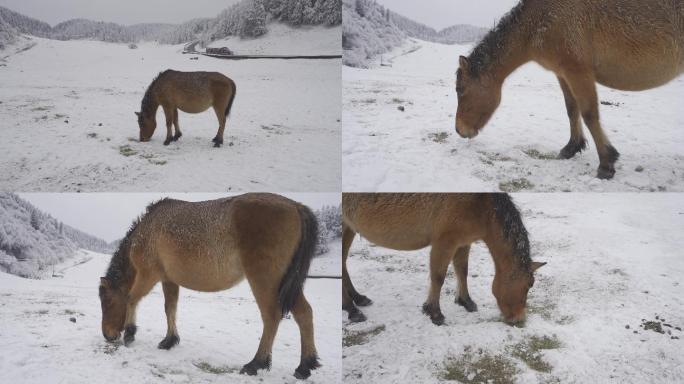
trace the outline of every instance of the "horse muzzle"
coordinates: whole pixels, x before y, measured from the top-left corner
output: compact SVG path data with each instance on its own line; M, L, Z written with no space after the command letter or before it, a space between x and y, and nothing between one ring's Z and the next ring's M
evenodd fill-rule
M121 336L120 332L113 336L108 335L104 330L103 333L102 331L104 337L107 342L113 342L117 341L120 337Z
M458 120L457 120L455 128L456 131L460 137L470 139L476 137L479 133L477 129L464 129L464 124L458 122Z

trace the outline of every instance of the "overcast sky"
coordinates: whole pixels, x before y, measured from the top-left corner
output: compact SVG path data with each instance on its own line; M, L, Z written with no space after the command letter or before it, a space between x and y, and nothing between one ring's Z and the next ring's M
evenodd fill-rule
M145 193L23 193L19 195L41 210L71 226L90 234L101 238L109 242L123 237L134 219L141 214L149 203L164 197L170 197L190 201L198 201L215 199L232 195L217 193L177 193L167 194ZM341 201L341 193L289 193L283 195L307 205L313 209L317 209L324 205L339 205Z
M74 18L84 18L99 21L115 22L121 24L127 25L146 22L179 23L200 17L212 17L239 0L99 0L0 0L0 5L26 15L46 22L52 25Z
M385 7L414 20L439 30L457 24L470 24L489 28L494 26L494 22L517 4L519 0L490 0L484 1L462 0L377 0Z

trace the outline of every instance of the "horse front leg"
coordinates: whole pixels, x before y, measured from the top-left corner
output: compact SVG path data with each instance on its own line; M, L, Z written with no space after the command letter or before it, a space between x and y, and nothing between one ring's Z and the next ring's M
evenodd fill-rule
M598 179L611 179L615 173L614 163L619 159L619 153L611 144L605 135L600 123L599 118L598 96L596 91L595 80L593 76L590 72L579 72L570 74L565 78L577 102L582 118L589 129L591 133L596 146L600 161L597 173Z
M180 339L176 327L176 313L179 294L179 287L177 284L170 282L162 282L162 286L165 300L165 311L167 319L167 333L164 339L158 344L158 348L167 350L178 344Z
M455 303L464 307L469 312L477 311L477 305L471 298L468 291L467 281L468 271L468 264L470 245L459 248L456 252L452 261L458 284L458 295L456 296Z
M128 295L126 318L124 325L124 338L123 336L124 345L127 346L134 341L137 330L136 321L136 316L137 306L139 302L144 296L148 294L157 282L157 280L149 276L138 274Z
M173 140L172 127L174 119L174 110L175 108L164 106L163 105L163 109L165 114L167 133L166 138L163 144L165 145L169 145Z
M343 224L342 255L343 259L342 270L343 287L342 292L342 309L348 312L348 317L351 322L362 322L366 320L365 316L355 305L355 303L361 306L370 305L371 300L364 296L359 294L355 289L352 283L348 272L347 265L348 252L353 242L356 233L347 226Z
M565 80L558 76L558 80L563 93L567 113L570 123L570 127L571 135L568 143L561 150L558 156L561 159L570 159L577 153L585 149L587 144L583 134L580 116L580 112L574 96Z
M453 246L445 244L435 243L432 247L430 254L430 278L431 282L428 297L422 308L424 314L428 315L434 325L443 325L445 318L441 311L440 304L440 293L445 279L449 264L453 258L455 250Z

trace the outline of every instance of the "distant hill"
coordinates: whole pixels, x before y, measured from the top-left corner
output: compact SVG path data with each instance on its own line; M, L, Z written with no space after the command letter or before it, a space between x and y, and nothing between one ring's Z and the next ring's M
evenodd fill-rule
M50 37L52 27L47 23L24 15L4 7L0 7L0 18L13 27L20 33L27 34L39 37Z
M344 51L343 64L355 67L367 67L374 57L388 51L404 42L407 37L445 44L467 43L477 41L487 33L488 29L469 25L455 25L439 31L388 9L373 0L343 0L343 10L344 20L342 42Z
M255 38L268 32L268 25L273 22L284 23L292 27L308 25L339 25L342 21L341 10L341 0L242 0L222 11L214 18L193 19L179 25L170 24L148 23L126 26L115 23L82 19L67 20L52 27L48 24L0 6L0 18L6 22L0 24L0 44L10 42L16 34L10 27L23 34L61 40L74 40L83 39L119 43L129 43L141 41L158 41L165 44L178 44L200 39L204 46L212 41L230 36L237 36L245 38Z
M292 27L296 27L308 25L337 25L342 22L341 5L341 0L243 0L222 11L214 18L192 20L181 25L162 38L163 42L173 44L184 43L193 40L200 40L203 46L228 36L238 36L244 38L254 38L265 34L269 28L269 24L275 22L284 23Z
M79 248L82 248L102 253L110 253L113 249L112 245L103 240L69 226L41 211L15 194L9 193L0 193L0 271L6 272L27 278L40 278L49 270L51 266L71 258Z

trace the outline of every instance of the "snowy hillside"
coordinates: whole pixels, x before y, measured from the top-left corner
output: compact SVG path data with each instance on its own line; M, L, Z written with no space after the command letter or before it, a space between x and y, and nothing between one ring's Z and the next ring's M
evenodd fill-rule
M11 193L0 193L0 271L9 273L24 277L37 278L47 277L53 270L55 265L74 257L78 248L85 248L102 252L110 251L111 247L107 242L82 232L64 224L39 210L26 201Z
M469 25L455 25L439 31L392 11L373 0L343 0L343 10L344 19L342 35L342 43L344 51L343 64L352 67L367 68L373 66L377 56L388 52L393 48L407 44L406 38L409 37L427 41L451 44L477 41L486 33L488 29Z
M0 19L4 20L8 24L12 26L21 33L39 37L49 37L51 33L51 26L47 23L24 15L4 7L0 6Z
M416 41L398 48L383 56L392 59L392 67L379 67L368 70L343 67L343 126L342 155L344 190L361 191L684 191L684 129L684 110L680 107L684 86L684 77L677 78L665 86L642 92L625 92L598 86L601 120L606 133L621 155L616 165L617 172L613 180L600 180L595 177L599 161L590 133L584 128L589 141L587 150L568 160L555 160L556 155L569 139L569 124L562 92L554 74L533 63L525 65L512 74L503 85L501 105L479 135L471 140L460 138L455 131L455 116L457 105L455 78L459 55L468 55L471 45L447 45Z
M133 50L124 45L89 41L62 41L33 38L37 45L29 50L9 57L0 74L0 118L3 122L3 133L13 140L0 140L0 183L6 190L35 191L250 191L277 190L298 191L332 191L340 189L340 107L341 81L340 60L264 60L232 61L181 54L182 47L146 43ZM141 100L148 85L159 72L170 68L182 71L218 71L232 78L237 85L237 95L227 122L224 147L213 149L211 142L219 126L212 110L199 114L178 114L183 137L167 146L162 145L166 133L164 116L161 107L157 115L158 127L151 142L139 142L139 130L134 112L140 110ZM330 36L320 35L321 40L330 41Z
M128 347L106 342L101 333L101 313L97 290L99 279L107 267L109 256L83 251L82 256L87 262L62 271L64 277L45 280L25 280L0 272L0 338L4 341L0 353L0 370L3 382L40 383L52 382L85 383L214 383L219 382L242 383L298 383L292 375L299 363L300 341L298 327L292 318L281 321L274 344L271 371L262 371L255 377L239 375L240 368L252 358L259 342L262 326L260 314L248 284L244 282L229 290L215 293L201 293L181 288L177 318L181 343L170 351L159 350L156 345L164 336L166 329L163 294L159 285L141 302L137 314L138 331L135 342ZM311 279L306 282L305 293L313 309L315 340L322 367L313 372L307 383L339 383L341 374L340 280L326 279ZM339 275L339 247L337 253L314 259L311 268L317 270L330 259L335 259Z
M317 25L333 26L341 24L342 19L340 11L341 0L243 0L232 5L221 12L215 18L191 20L177 27L162 38L161 42L173 44L185 43L195 39L200 40L202 45L206 46L217 40L229 37L250 39L264 35L280 24L285 24L292 28Z
M404 41L405 35L396 25L389 20L388 10L374 2L366 0L343 0L342 11L344 20L342 33L343 65L363 68L368 66L371 59L376 56L382 54L399 45Z
M351 248L348 267L356 288L373 299L373 305L362 308L368 319L365 323L350 324L344 316L343 376L345 383L434 383L453 380L470 383L684 383L684 356L681 352L684 339L684 298L681 294L684 281L684 259L681 254L684 244L680 229L684 227L684 198L678 194L573 194L519 194L513 197L519 205L530 236L533 259L549 263L538 271L528 297L528 320L523 328L511 327L500 321L498 308L491 291L494 268L489 254L481 242L471 249L468 280L470 295L479 307L478 312L469 313L454 303L456 284L451 267L442 291L441 308L446 318L445 326L434 326L420 309L427 294L429 249L412 252L399 252L375 246L358 237Z

